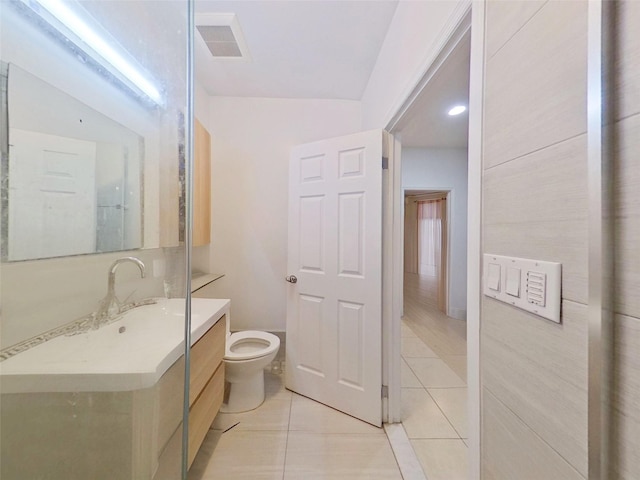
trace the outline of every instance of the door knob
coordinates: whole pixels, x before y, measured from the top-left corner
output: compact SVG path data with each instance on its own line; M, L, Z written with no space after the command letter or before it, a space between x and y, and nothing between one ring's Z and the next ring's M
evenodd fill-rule
M294 275L290 275L285 278L286 281L294 284L297 283L297 277Z

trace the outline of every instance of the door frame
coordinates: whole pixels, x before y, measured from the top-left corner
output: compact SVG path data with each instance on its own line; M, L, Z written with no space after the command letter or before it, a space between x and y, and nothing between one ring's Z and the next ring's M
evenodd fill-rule
M481 267L482 137L485 23L486 0L469 0L460 3L452 15L446 31L442 32L442 40L434 55L425 66L409 94L393 110L384 130L395 134L395 128L416 101L419 95L465 33L471 30L471 44L469 110L467 256L467 365L469 460L468 479L479 480L481 468L481 413L480 348ZM393 217L383 224L385 229L391 226L392 232L389 236L391 244L383 245L383 265L387 265L393 277L388 281L383 281L383 384L388 386L389 400L383 404L383 420L390 423L401 421L401 335L400 331L403 297L403 277L404 195L401 179L402 173L400 136L396 134L396 139L389 159L391 191L383 197L389 204L382 209Z

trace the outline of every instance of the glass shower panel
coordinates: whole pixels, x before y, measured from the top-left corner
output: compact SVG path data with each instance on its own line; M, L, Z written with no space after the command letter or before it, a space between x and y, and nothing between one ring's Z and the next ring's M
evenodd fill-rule
M184 347L187 250L184 245L185 216L181 173L185 164L185 119L193 116L187 101L188 2L177 1L114 1L0 0L0 146L1 152L0 237L1 241L0 290L0 476L3 480L46 479L111 480L116 479L157 480L181 478L184 382Z

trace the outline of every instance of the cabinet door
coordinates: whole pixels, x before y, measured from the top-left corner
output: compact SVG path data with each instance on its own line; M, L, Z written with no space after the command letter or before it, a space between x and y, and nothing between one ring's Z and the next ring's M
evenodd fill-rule
M211 158L211 142L210 135L201 123L195 118L194 125L194 191L193 200L194 204L193 223L193 246L202 246L210 243L211 194L210 190L211 184L211 171L210 166Z

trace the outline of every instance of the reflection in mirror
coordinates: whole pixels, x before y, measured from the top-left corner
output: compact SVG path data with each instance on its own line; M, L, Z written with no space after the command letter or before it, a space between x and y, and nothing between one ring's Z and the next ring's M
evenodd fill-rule
M3 200L3 215L7 228L3 229L3 260L13 261L142 248L142 163L144 142L141 136L17 66L9 63L6 95L9 111L2 118L8 118L8 164L3 166L3 184L8 185L8 193Z

